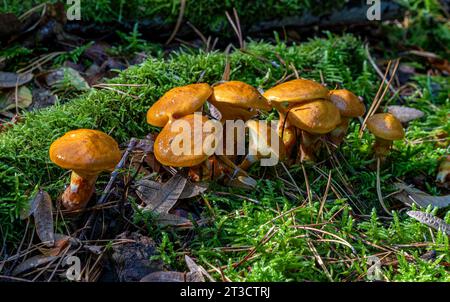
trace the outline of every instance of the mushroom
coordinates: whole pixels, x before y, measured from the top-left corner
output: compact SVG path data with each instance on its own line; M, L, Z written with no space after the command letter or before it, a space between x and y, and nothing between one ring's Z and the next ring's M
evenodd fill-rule
M283 160L286 156L283 141L277 132L276 127L272 127L271 124L264 121L248 120L247 125L249 132L249 153L244 160L239 166L241 169L246 170L254 163L268 157L272 160L271 164L276 164L279 160Z
M166 125L158 135L155 140L154 145L154 154L157 160L163 165L175 167L191 167L190 174L194 176L194 180L199 180L211 176L218 171L214 164L216 159L207 160L213 154L218 142L219 136L209 137L211 135L206 129L205 124L212 121L205 116L196 113L185 116L172 123ZM211 144L212 149L208 149L204 148L204 143L206 139L212 139L213 137L216 141Z
M350 119L362 116L365 114L365 106L361 101L355 94L350 91L346 89L340 89L336 90L330 90L330 101L339 109L341 117L341 122L335 129L330 132L329 137L330 141L338 147L346 135L349 125Z
M373 149L376 157L383 161L389 153L392 146L394 140L399 140L404 139L405 133L400 121L396 117L389 113L379 113L375 114L367 119L367 127L371 133L375 135L376 140L373 146Z
M290 124L295 127L302 130L302 139L299 151L299 158L301 162L306 161L314 161L315 157L314 154L318 148L318 143L321 136L333 130L338 125L341 123L340 113L338 108L332 103L326 100L316 100L310 102L298 105L290 108L287 118Z
M438 169L438 173L436 179L436 181L443 184L450 181L450 155L447 155L441 162Z
M164 127L169 122L171 122L176 119L193 113L200 110L212 93L212 89L209 84L203 83L198 83L174 88L165 93L160 99L151 106L147 113L147 122L152 125L158 127Z
M227 81L213 87L213 93L208 101L215 106L221 113L222 117L222 121L240 119L246 121L257 114L255 110L264 110L269 111L271 107L265 98L260 94L258 90L250 85L240 81Z
M286 115L291 107L307 102L318 99L329 99L328 89L324 86L314 81L306 79L296 79L282 83L267 90L263 95L269 102L279 113L279 119L278 130L286 147L287 154L290 154L295 142L295 128L291 126L289 122L285 121Z
M49 150L50 160L62 168L72 170L71 177L70 186L67 187L62 196L62 203L65 208L69 210L74 210L83 209L93 194L95 187L95 183L99 174L103 171L112 171L120 160L121 154L117 142L110 136L100 131L88 129L79 129L70 131L52 143Z

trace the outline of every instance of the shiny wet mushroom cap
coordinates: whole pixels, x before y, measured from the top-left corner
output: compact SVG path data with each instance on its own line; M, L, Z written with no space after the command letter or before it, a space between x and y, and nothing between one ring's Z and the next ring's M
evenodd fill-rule
M333 130L341 121L339 109L332 103L325 100L317 100L295 106L291 108L287 116L289 121L292 125L309 133L316 134L324 134Z
M295 79L278 85L273 87L269 89L263 94L266 99L272 104L276 107L283 103L299 103L306 102L311 100L320 99L328 99L328 95L329 91L326 87L314 81L306 79Z
M248 108L266 110L270 110L271 108L267 101L260 93L257 89L250 85L246 83L239 81L229 81L217 85L213 87L213 93L211 96L210 100L214 105L219 104L226 104L241 108Z
M70 131L52 143L49 150L50 160L60 167L71 170L77 171L78 174L85 174L87 175L96 174L102 171L112 171L121 158L121 154L117 142L110 136L100 131L88 129L79 129Z
M50 147L49 153L51 161L63 168L72 170L70 186L67 187L62 196L62 203L65 208L69 210L78 210L84 208L94 192L96 179L102 171L112 171L120 160L121 154L117 142L107 134L100 131L88 129L79 129L70 131L52 143Z
M190 114L179 119L175 122L164 127L155 140L154 147L154 154L157 160L163 165L177 167L193 167L205 161L211 154L206 154L202 146L206 138L211 135L205 128L205 124L210 120L205 116L194 114ZM198 118L200 124L198 129L194 131L195 118ZM190 146L186 146L185 144L190 144ZM183 150L187 148L186 152Z
M271 107L266 99L262 96L258 90L250 85L240 81L227 81L213 87L213 93L208 101L221 112L222 117L222 121L229 120L236 120L241 119L246 121L257 114L256 110L264 110L269 111Z
M371 133L372 133L377 137L382 139L391 141L403 139L405 135L404 130L399 120L389 113L379 113L374 115L367 119L367 127Z
M346 89L339 89L337 90L331 90L329 96L330 94L330 100L339 110L342 117L356 117L363 116L366 110L364 105L361 101L355 94L350 91Z
M165 93L156 103L154 103L147 113L147 122L152 125L158 127L164 127L167 123L176 119L193 113L199 110L210 96L212 93L212 89L209 84L203 83L198 83L174 88Z

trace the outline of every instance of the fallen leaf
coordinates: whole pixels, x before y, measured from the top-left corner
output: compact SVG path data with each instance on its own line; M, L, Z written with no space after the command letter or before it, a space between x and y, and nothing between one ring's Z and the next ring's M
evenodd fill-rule
M162 188L163 184L149 179L142 179L136 182L137 188L136 192L139 197L143 202L147 204L151 204L152 200L156 197L157 192ZM190 182L186 182L186 184L178 199L185 199L195 197L206 191L207 187L195 184Z
M48 86L59 89L64 89L70 87L72 87L78 90L89 90L90 87L86 80L74 69L69 67L62 67L50 72L45 75L45 80Z
M213 118L220 121L222 119L222 115L218 108L213 105L214 104L207 102L210 114Z
M6 72L0 71L0 88L15 88L16 86L20 86L25 84L31 81L33 77L34 76L30 73L23 74L19 74L11 72Z
M55 242L54 247L50 248L39 248L40 251L43 255L48 256L59 256L64 249L68 246L71 240L71 237L66 235L60 234L55 234Z
M187 179L183 173L180 171L162 185L161 189L157 191L157 193L154 198L152 198L146 208L152 210L158 214L167 214L177 202L186 184Z
M450 206L450 195L440 196L433 196L415 188L412 188L402 183L395 183L394 186L398 189L402 191L393 195L393 197L407 205L411 206L413 202L414 203L423 208L427 208L430 204L434 207L440 208L444 208Z
M186 274L184 273L172 271L159 271L161 272L157 272L151 273L140 280L140 282L185 282L186 280Z
M37 234L40 239L45 245L49 247L53 247L55 242L54 231L53 219L52 212L52 201L48 193L40 189L35 199L35 207L33 213L36 229Z
M159 213L155 218L158 224L158 225L163 226L192 226L192 222L188 219L174 214L166 213Z
M20 274L31 270L41 266L49 263L54 260L58 258L58 256L57 256L36 255L36 256L31 257L26 260L18 265L13 271L11 275L16 276Z
M0 112L10 110L16 108L16 94L15 89L10 89L4 94L0 95ZM32 93L27 87L23 86L18 88L17 95L17 107L23 109L28 108L32 103Z
M395 116L399 121L403 123L407 123L413 120L419 119L423 117L425 113L417 109L404 106L392 105L394 106L388 106L388 112Z
M194 260L190 257L187 255L185 255L185 260L186 264L190 271L191 275L187 277L189 277L196 280L192 280L189 282L205 282L205 280L203 276L205 272L207 275L207 273L204 268L196 264ZM210 277L209 274L206 276Z
M439 230L446 234L450 236L450 225L448 224L443 220L439 218L434 216L431 214L419 211L408 211L407 214L411 217L428 226L436 230Z

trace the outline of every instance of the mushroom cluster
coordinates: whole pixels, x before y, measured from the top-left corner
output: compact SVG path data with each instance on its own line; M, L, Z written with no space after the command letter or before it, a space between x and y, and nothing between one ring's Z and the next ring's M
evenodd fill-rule
M155 140L153 148L155 158L163 165L175 167L189 167L191 178L196 181L221 177L225 174L233 174L231 182L239 177L250 183L250 179L245 171L254 163L265 160L290 160L295 146L297 147L296 162L315 161L324 142L329 142L336 147L340 145L346 135L351 118L360 117L365 114L365 106L357 96L346 89L328 90L324 85L308 79L296 79L274 86L261 94L259 90L241 81L227 81L211 86L206 83L192 84L171 89L149 108L146 116L148 124L162 128ZM62 203L65 208L72 210L83 209L93 194L97 177L103 171L112 171L120 160L121 153L115 139L100 131L87 129L79 129L68 132L53 143L50 148L50 159L59 166L72 171L70 184L62 195ZM401 140L404 136L404 131L399 120L390 113L378 113L367 118L367 127L376 138L373 148L376 158L384 160L388 154L394 140ZM231 154L223 155L217 152L217 146L230 143L224 136L228 131L221 132L216 130L227 126L229 120L234 121L245 121L250 144L244 157ZM277 124L265 121L251 120L261 111L269 111L273 109L279 113L279 120ZM219 111L220 117L211 118L203 112L205 102ZM439 182L448 177L448 164L443 164L438 176ZM241 142L246 140L245 132L234 137L232 149L236 150L237 141ZM222 166L216 159L221 158ZM209 143L209 147L205 148L205 142Z

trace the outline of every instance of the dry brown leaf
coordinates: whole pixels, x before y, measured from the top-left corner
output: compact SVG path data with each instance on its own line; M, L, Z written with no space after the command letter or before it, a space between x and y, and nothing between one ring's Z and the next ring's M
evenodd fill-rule
M155 197L158 191L162 188L163 184L149 179L142 179L136 182L137 188L136 192L140 199L146 204L150 204ZM206 191L207 187L203 186L191 183L192 182L187 182L180 195L178 199L185 199L195 197Z
M51 198L48 193L40 189L35 198L35 207L33 213L36 229L37 234L40 239L45 245L49 247L53 247L55 242L54 230L52 210L52 202Z
M434 207L440 208L444 208L450 206L450 195L440 196L433 196L415 188L408 187L408 186L402 183L397 183L393 185L398 189L402 191L393 195L393 197L407 205L411 206L413 202L414 203L423 208L427 208L430 204Z
M419 119L423 117L425 113L417 109L404 106L393 105L388 107L388 112L395 116L399 121L403 123L407 123L413 120Z
M4 94L0 94L0 111L5 111L13 109L17 107L23 109L28 108L32 103L32 93L27 87L23 86L17 90L17 96L15 89L9 89L9 91Z
M155 219L160 226L192 226L192 222L188 219L180 216L168 213L160 213Z
M33 76L31 73L19 74L11 72L6 72L0 71L0 88L15 88L16 86L20 86L29 82L32 80Z
M172 271L159 271L161 272L157 272L151 273L140 280L140 282L185 282L186 280L186 274L184 273Z
M181 172L179 172L173 176L173 177L163 184L160 190L158 190L154 198L152 198L146 208L151 210L158 214L167 214L177 202L186 184L187 180L186 176Z
M54 247L50 248L39 248L40 251L43 255L48 256L60 256L61 252L68 246L71 240L71 237L66 235L60 234L55 234L55 242Z
M58 258L58 256L57 256L36 255L28 259L21 263L13 270L12 275L16 276L20 274L31 270L41 266L45 265Z
M417 211L408 211L407 214L411 217L426 225L435 229L435 230L439 230L446 234L450 236L450 225L448 224L443 220L439 218L432 215L433 214Z

